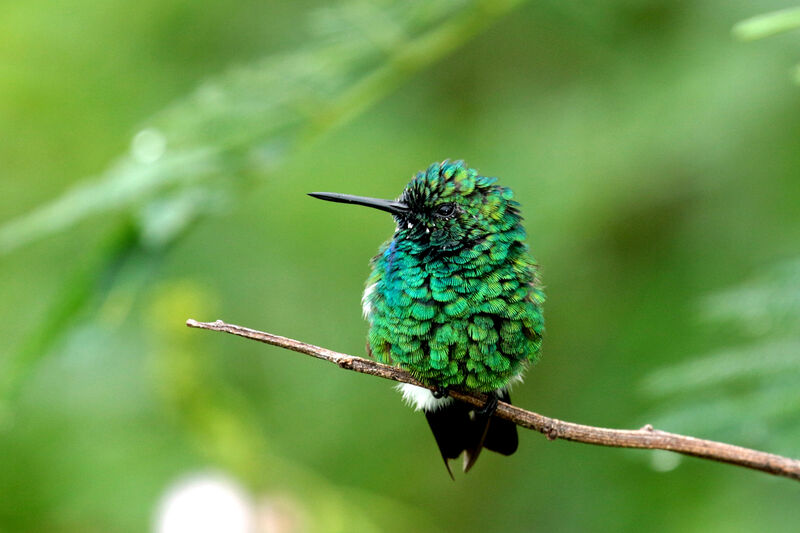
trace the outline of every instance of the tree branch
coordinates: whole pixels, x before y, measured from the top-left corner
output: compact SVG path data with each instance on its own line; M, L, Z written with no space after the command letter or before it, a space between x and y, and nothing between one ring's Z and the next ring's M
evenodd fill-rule
M727 444L656 430L649 424L637 430L621 430L596 427L567 422L544 416L500 401L495 415L513 422L522 427L541 432L550 440L561 439L605 446L625 448L659 449L736 465L800 481L800 461L786 457ZM331 362L342 368L387 379L429 388L401 369L363 358L337 352L324 348L276 335L218 321L210 323L200 322L190 319L185 324L189 327L224 332L308 355ZM485 395L450 389L450 397L477 406L483 406L486 399Z

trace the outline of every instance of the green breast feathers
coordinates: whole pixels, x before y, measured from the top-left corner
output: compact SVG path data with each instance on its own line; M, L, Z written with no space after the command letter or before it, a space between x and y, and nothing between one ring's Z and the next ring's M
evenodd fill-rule
M399 366L427 384L442 387L458 386L486 392L504 387L538 357L543 329L542 307L544 294L539 286L535 261L529 256L517 203L510 189L497 185L495 178L481 176L461 162L444 162L416 175L397 201L409 207L406 212L396 215L398 226L393 238L383 245L371 264L372 270L363 299L364 313L370 323L368 343L373 356L383 362Z

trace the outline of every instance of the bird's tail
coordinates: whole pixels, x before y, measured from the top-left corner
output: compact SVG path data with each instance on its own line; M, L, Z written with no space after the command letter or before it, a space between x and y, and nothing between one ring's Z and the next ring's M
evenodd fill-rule
M512 422L486 414L482 414L474 406L458 401L453 401L434 410L425 411L426 417L441 453L449 474L453 477L449 464L449 459L456 459L464 452L463 471L468 472L474 464L483 448L505 455L512 455L518 447L518 437L516 425ZM510 394L505 390L499 389L496 393L499 400L511 404Z

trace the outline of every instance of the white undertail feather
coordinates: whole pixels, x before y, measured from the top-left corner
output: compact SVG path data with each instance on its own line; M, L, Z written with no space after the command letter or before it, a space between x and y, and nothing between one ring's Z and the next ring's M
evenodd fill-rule
M444 398L434 398L432 391L425 388L405 383L401 383L396 387L402 394L403 400L417 411L435 411L448 405L453 402L453 399L448 397ZM511 378L507 386L501 388L500 391L508 391L514 385L523 382L522 372Z
M406 403L414 407L417 411L421 410L426 411L435 411L453 402L452 398L435 398L430 390L406 383L402 383L397 386L398 390L402 392L403 398Z

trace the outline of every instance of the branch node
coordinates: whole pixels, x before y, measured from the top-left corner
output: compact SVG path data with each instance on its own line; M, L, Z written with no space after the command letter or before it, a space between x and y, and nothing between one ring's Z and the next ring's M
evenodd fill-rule
M641 431L652 432L654 431L654 427L650 424L646 424L640 428Z
M541 433L544 434L549 441L553 441L559 439L559 433L557 428L553 425L546 425L540 429Z

